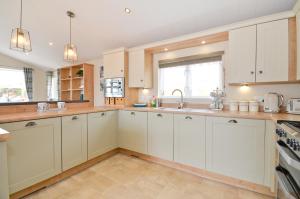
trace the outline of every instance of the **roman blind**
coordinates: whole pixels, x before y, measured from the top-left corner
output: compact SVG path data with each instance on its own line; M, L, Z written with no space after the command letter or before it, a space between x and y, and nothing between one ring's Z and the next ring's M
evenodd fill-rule
M187 65L205 63L218 61L222 61L222 56L224 53L224 51L217 51L219 52L215 52L207 54L194 55L190 56L177 58L173 59L160 60L159 63L159 68L164 68L180 66Z

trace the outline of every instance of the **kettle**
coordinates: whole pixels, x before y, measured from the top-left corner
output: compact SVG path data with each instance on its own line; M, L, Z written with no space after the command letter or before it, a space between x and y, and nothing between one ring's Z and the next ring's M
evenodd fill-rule
M264 95L264 112L274 113L278 113L280 111L280 107L283 105L284 99L283 95L276 93L270 92Z

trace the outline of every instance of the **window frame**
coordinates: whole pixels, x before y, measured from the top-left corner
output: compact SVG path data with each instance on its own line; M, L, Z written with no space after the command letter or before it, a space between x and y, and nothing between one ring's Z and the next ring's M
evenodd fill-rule
M160 69L158 65L157 74L157 90L156 95L157 93L158 98L163 99L163 100L172 102L172 100L178 99L178 96L162 96L160 90L160 82L161 78ZM187 97L183 96L184 100L188 102L199 102L200 99L200 101L209 102L213 98L209 96L206 97L196 96L195 97L191 96ZM219 89L225 90L225 66L224 68L225 62L225 52L222 56L221 54L221 63L222 69L221 82L222 88Z

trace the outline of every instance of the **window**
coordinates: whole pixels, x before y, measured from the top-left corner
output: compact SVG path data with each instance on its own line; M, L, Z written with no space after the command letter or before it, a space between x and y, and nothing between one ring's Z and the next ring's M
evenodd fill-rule
M26 90L25 79L24 73L22 69L16 69L0 68L0 103L9 102L24 102L29 101L28 98Z
M159 97L172 97L172 91L175 89L179 89L183 91L184 97L189 98L206 98L210 97L210 92L218 88L223 88L223 77L222 56L218 55L218 56L211 57L193 56L189 57L170 60L160 61L159 66Z
M47 100L51 101L58 100L59 97L58 96L59 89L58 78L58 71L48 71L46 72L47 80Z

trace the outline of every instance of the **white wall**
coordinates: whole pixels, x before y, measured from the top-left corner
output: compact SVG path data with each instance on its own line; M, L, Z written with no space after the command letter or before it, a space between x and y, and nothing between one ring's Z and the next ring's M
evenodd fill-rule
M45 100L47 99L46 80L46 73L45 73L47 69L43 69L39 67L31 65L32 64L25 63L10 57L2 54L0 54L0 66L18 68L29 67L34 69L33 72L33 100L36 101L40 101Z
M228 42L221 42L218 43L191 48L174 51L170 52L166 52L154 55L153 65L154 79L154 85L153 89L145 90L141 89L139 92L139 100L142 102L146 102L151 99L153 95L157 96L158 92L158 61L160 60L169 59L188 56L192 55L209 53L219 51L225 51L223 58L223 63L225 70L225 89L226 95L225 104L229 99L246 100L261 99L265 93L270 92L276 92L280 93L284 95L286 99L293 97L300 97L300 84L287 85L289 84L281 85L265 85L244 87L238 86L229 86L227 79L226 70L228 63L227 59L228 52ZM186 102L197 103L210 103L210 99L185 99ZM164 99L163 102L174 103L179 100L173 99Z
M94 106L99 106L104 105L104 92L100 92L100 65L101 67L103 63L102 58L98 58L96 59L91 60L84 62L86 63L93 64L94 66Z

